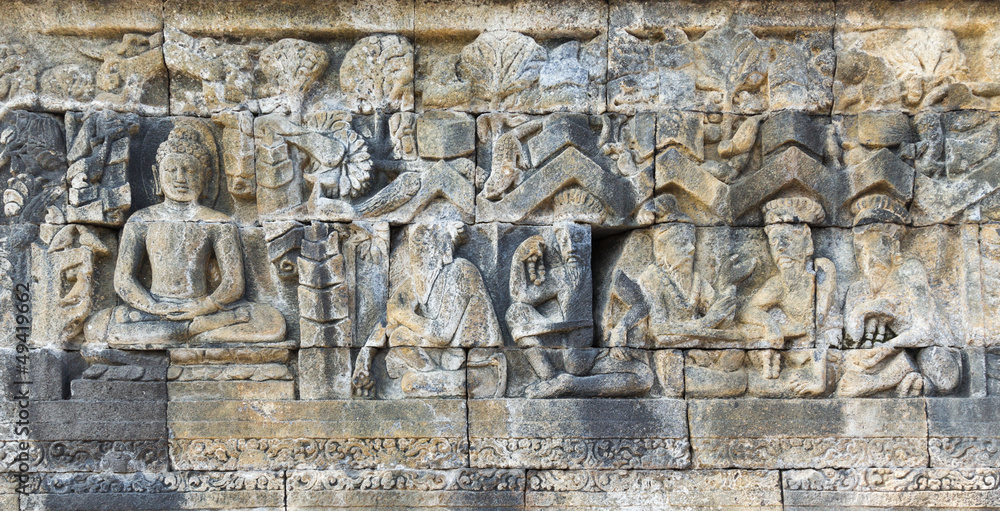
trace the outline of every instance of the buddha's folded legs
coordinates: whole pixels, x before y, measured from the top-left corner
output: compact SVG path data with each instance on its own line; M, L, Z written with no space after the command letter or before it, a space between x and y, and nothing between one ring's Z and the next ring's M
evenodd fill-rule
M279 341L285 338L286 328L284 318L276 308L266 304L246 302L236 302L227 310L221 311L192 320L189 330L197 342L260 342Z
M191 320L188 330L191 335L197 335L206 332L230 326L248 322L251 320L249 307L242 306L229 310L223 310L204 316L200 316Z
M88 340L108 343L112 345L144 345L149 346L178 344L194 340L198 342L256 342L281 340L285 334L285 323L279 311L268 305L243 302L230 309L197 317L192 320L175 321L151 314L123 305L97 313L88 320L87 330Z

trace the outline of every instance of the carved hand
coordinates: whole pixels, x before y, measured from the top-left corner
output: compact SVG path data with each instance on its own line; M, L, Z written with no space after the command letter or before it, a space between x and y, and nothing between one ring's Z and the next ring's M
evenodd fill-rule
M194 319L194 318L211 314L219 310L219 306L207 296L202 298L188 301L177 305L175 311L166 313L167 319L178 321Z
M181 304L167 301L155 301L149 308L149 312L159 315L164 316L181 313Z
M532 255L525 262L527 266L527 270L529 279L534 285L540 285L544 283L546 278L546 271L543 260L542 260L540 255Z
M735 285L741 282L751 275L756 266L757 260L754 256L745 260L741 260L740 254L732 254L730 258L723 261L722 274L728 276L728 284Z
M722 296L717 300L712 305L704 317L700 321L700 326L707 328L716 328L720 323L729 318L735 313L737 303L735 295L735 288L730 288L724 292Z

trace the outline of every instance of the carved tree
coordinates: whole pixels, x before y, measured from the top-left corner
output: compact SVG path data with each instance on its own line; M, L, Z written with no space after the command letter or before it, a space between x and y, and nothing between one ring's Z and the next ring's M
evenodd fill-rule
M766 83L768 70L768 45L745 28L736 29L731 23L711 31L694 43L696 57L695 62L697 69L696 87L701 90L716 92L721 95L721 105L724 111L737 108L745 101L758 93Z
M915 28L909 30L897 41L886 49L886 55L892 63L898 79L902 84L904 95L903 100L909 105L917 105L923 102L934 103L944 96L946 86L964 78L967 72L966 59L953 32L947 30L927 28Z
M531 38L515 32L499 31L483 33L472 43L463 49L459 70L463 78L470 83L473 99L486 104L489 111L510 107L515 101L516 95L528 89L537 82L541 68L547 57L546 51Z
M0 121L0 172L9 172L3 196L4 214L8 217L16 217L22 220L40 220L47 206L52 204L59 191L59 182L67 167L64 136L59 121L52 116L21 111L8 110Z
M265 92L287 102L287 106L293 115L301 115L302 105L308 91L325 71L329 63L329 57L320 45L294 39L283 39L265 48L261 53L259 60L259 69L266 79Z
M377 111L393 111L410 110L413 106L413 48L409 41L403 37L395 35L374 35L360 40L348 51L340 70L340 81L342 89L348 96L349 101L357 106L358 111L364 114L371 114Z

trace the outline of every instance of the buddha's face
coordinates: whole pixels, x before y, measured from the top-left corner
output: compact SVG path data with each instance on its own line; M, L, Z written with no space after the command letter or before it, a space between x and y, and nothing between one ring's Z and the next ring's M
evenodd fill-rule
M204 170L194 157L184 154L169 154L162 159L159 166L159 177L162 190L166 197L177 202L195 202L200 196L204 187Z

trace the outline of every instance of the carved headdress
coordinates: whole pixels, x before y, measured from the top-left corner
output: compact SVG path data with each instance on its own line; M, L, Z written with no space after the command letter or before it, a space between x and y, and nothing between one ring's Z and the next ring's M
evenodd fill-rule
M909 223L909 215L907 209L899 200L887 195L873 194L858 199L852 207L854 215L853 225L857 227L877 223L886 223L900 225L905 225Z
M824 220L825 214L821 205L815 200L805 197L790 197L771 200L762 207L765 224L786 223L803 223L814 225Z

